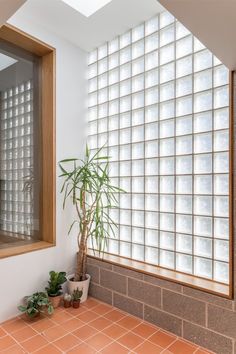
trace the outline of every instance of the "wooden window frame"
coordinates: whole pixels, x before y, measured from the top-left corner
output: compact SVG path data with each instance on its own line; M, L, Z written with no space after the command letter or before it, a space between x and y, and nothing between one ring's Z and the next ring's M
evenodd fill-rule
M40 206L41 210L40 214L41 230L40 240L31 244L15 246L7 248L0 249L0 258L3 258L52 247L56 245L55 212L56 199L55 192L55 148L56 144L55 131L55 71L56 49L11 25L5 24L0 29L0 39L27 51L34 55L36 55L41 59L39 68L40 76L41 112L41 124L42 134L41 143L42 185Z

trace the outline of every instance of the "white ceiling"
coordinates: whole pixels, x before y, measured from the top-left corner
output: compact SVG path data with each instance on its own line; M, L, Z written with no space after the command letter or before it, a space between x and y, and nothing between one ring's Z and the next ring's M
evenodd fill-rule
M14 64L18 61L13 58L8 56L1 53L0 54L0 71L1 71Z
M108 40L112 39L116 36L122 33L163 10L162 6L155 0L113 0L108 4L97 12L88 18L84 16L60 0L28 0L9 21L14 23L14 20L21 16L37 23L77 45L86 51L89 51Z

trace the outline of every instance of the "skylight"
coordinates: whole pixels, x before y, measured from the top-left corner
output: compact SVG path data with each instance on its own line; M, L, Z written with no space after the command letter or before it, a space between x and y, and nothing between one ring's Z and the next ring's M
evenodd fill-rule
M113 0L62 0L62 1L76 10L82 14L87 17L91 16L93 14L112 1Z
M0 71L1 71L14 64L18 61L14 59L1 53L0 54Z

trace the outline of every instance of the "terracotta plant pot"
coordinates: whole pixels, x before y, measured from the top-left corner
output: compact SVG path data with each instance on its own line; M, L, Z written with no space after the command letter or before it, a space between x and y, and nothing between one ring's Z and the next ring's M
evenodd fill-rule
M73 301L72 306L73 304L73 308L79 308L80 306L80 300L76 300L78 301Z
M52 297L54 296L49 296L49 299L52 304L52 305L54 309L58 307L59 307L61 300L62 296L60 295L56 296Z
M65 300L64 301L64 307L67 308L71 307L72 305L72 301L70 300L71 301Z

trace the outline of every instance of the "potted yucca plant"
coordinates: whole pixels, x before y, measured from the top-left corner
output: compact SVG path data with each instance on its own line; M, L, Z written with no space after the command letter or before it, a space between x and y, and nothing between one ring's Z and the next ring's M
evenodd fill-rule
M117 187L112 185L109 176L109 156L101 156L102 148L92 155L90 151L86 145L86 150L84 159L71 158L60 161L59 164L62 174L60 176L64 180L61 191L64 196L63 208L65 208L66 202L70 201L75 209L77 217L70 226L69 234L76 223L78 226L78 232L77 236L78 248L77 261L74 275L69 277L68 282L68 292L72 295L74 290L78 289L83 291L81 302L85 301L87 298L90 276L86 271L86 263L89 238L91 242L91 248L101 253L106 249L108 239L111 233L114 235L114 227L118 227L110 217L109 212L112 208L117 208L117 201L116 194L123 191Z

